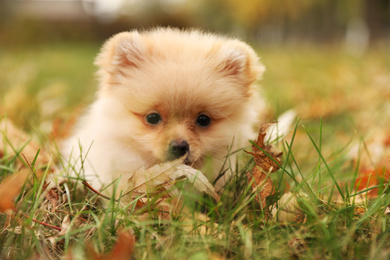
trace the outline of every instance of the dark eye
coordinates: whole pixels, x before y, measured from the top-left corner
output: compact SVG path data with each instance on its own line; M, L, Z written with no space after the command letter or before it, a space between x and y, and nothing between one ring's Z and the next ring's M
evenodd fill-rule
M202 126L200 127L205 127L209 126L211 122L211 118L205 115L201 114L202 115L199 115L196 121L197 125Z
M160 123L162 119L161 120L161 116L157 113L153 112L155 113L151 113L146 116L146 122L151 125L156 125Z

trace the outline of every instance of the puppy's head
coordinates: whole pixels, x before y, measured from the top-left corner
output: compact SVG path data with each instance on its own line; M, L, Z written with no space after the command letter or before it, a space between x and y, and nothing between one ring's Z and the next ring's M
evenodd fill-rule
M254 94L252 83L260 76L264 69L255 53L249 46L242 42L193 31L186 32L170 29L161 29L142 33L136 31L121 33L108 40L95 63L100 67L99 74L101 82L99 97L114 99L121 104L128 117L119 120L131 122L128 129L123 129L129 136L129 146L139 151L153 163L174 159L186 155L186 163L200 166L205 155L214 155L226 151L231 144L234 136L248 128L255 120L250 112Z

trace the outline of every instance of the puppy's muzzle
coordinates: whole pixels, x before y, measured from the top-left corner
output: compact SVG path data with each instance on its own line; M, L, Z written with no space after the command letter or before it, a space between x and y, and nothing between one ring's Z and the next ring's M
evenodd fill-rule
M174 140L169 144L168 155L168 159L169 161L180 158L186 154L187 154L187 156L186 160L188 160L190 149L188 142L184 140Z

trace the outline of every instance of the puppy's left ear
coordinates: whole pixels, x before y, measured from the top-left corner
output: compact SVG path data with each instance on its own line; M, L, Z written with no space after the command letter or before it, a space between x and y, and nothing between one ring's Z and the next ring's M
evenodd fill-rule
M218 67L219 71L229 77L237 79L247 84L251 84L256 80L260 78L265 70L265 67L260 63L259 58L252 48L246 44L240 41L236 40L232 40L223 45L217 54L219 62L219 66Z
M140 34L136 31L130 32L123 32L118 34L114 36L105 43L100 53L96 59L95 64L104 70L110 73L114 72L120 72L124 68L139 67L143 61L145 56L145 47L142 41Z

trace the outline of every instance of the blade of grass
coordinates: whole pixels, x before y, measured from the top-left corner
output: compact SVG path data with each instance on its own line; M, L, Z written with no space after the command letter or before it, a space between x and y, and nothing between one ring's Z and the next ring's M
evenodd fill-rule
M298 127L299 122L299 118L298 117L294 128L294 129L290 144L289 146L286 141L287 148L288 147L287 151L288 151L286 156L284 164L282 168L285 169L287 165L289 157L291 156L291 157L293 156L292 152L292 148L296 135ZM277 193L280 189L283 182L282 182L284 175L285 174L281 174L281 176L278 183L278 188L277 186L276 191ZM294 176L293 179L295 182L295 183L299 183L298 182L293 174L290 175L293 176Z
M334 183L340 194L340 195L345 202L345 196L336 180L334 175L326 161L322 154L317 145L308 131L304 126L302 126L306 132L316 150L324 164Z
M322 117L320 120L320 131L319 142L318 147L319 151L322 151L322 134L323 126ZM320 184L322 184L321 171L318 171L318 187L319 187L323 186ZM321 165L321 158L318 158L318 164L317 169L320 169ZM314 177L313 180L315 179Z
M385 186L382 184L377 185L373 186L361 191L355 193L350 195L349 197L353 197L367 192L374 189L379 188Z
M307 181L305 177L303 175L301 171L297 161L296 160L294 155L292 154L291 153L291 157L300 175L302 179L303 183L298 183L300 184L296 187L303 187L303 184L305 184L309 190L311 194L315 196L316 198L322 200L318 196L314 191ZM289 146L287 143L286 141L286 145Z
M361 145L363 141L363 137L361 136L360 138L361 142L359 142L359 145L357 158L356 165L353 176L352 183L355 184L359 173L359 168L361 160L362 150L362 149ZM352 193L355 188L356 191L357 187L356 185L352 185L350 193Z

